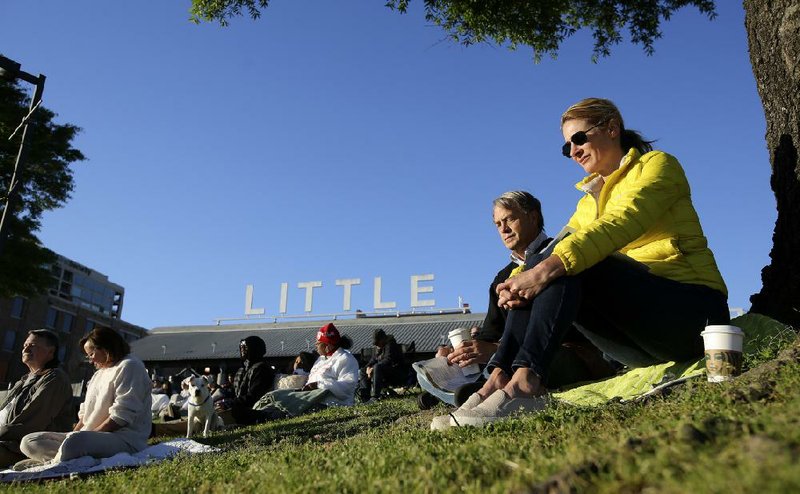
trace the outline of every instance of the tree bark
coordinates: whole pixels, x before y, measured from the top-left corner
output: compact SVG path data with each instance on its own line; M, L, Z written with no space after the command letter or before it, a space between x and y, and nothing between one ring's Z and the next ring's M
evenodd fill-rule
M762 290L751 297L751 311L763 314L800 329L800 165L798 161L798 144L800 140L800 0L744 0L745 22L748 38L750 56L759 94L764 108L767 126L766 136L772 170L771 186L776 198L778 214L773 236L773 247L770 255L771 263L762 270Z

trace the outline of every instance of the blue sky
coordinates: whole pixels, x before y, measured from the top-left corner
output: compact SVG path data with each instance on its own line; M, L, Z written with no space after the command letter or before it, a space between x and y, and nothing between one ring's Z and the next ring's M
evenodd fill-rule
M274 1L260 20L235 19L229 27L188 22L189 2L140 1L135 8L124 2L5 0L0 5L0 51L30 72L48 76L43 104L83 130L75 143L89 159L74 166L76 189L66 207L46 214L39 237L49 248L101 272L127 289L123 318L144 327L211 323L214 318L243 316L246 284L255 285L254 306L278 314L281 283L289 283L287 314L304 314L305 294L297 283L320 280L323 286L314 290L313 313L342 312L343 292L336 279L361 278L352 293L352 309L373 310L373 277L382 277L382 301L395 301L399 310L410 309L410 276L434 273L433 292L422 294L440 309L456 307L459 295L477 311L485 311L488 283L508 259L491 222L491 200L506 190L527 189L542 200L548 232L555 233L567 221L580 195L572 186L583 176L580 167L560 155L559 115L572 103L587 96L607 97L618 103L628 127L639 130L681 161L689 178L696 208L730 292L730 306L749 308L749 296L760 289L760 269L767 263L776 212L770 184L764 117L749 62L742 4L718 1L718 19L710 21L693 9L683 9L666 24L650 58L637 46L624 44L593 65L589 33L580 33L565 43L557 59L534 64L529 50L482 45L465 48L446 40L441 29L426 23L418 0L407 15L398 15L377 2Z

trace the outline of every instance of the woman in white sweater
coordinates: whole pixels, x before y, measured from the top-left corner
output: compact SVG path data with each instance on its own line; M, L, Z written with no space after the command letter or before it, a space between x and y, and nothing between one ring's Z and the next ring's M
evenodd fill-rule
M151 383L143 362L130 354L130 347L120 335L109 328L97 327L80 341L88 360L95 366L96 370L88 384L86 398L78 414L79 420L71 433L40 432L28 434L21 441L20 449L28 457L38 461L64 461L83 456L99 458L109 457L121 452L134 453L146 448L151 428Z

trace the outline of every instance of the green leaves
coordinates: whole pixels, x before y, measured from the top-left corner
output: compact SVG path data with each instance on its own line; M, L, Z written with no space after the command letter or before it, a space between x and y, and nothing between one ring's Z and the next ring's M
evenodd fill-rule
M582 29L591 30L594 41L591 60L610 55L612 47L623 41L623 32L626 27L631 42L642 46L647 55L654 53L654 43L662 34L660 27L662 21L669 20L673 12L684 7L693 6L712 20L715 15L714 0L439 0L424 0L425 19L443 29L452 41L467 46L478 43L493 43L515 49L522 45L532 47L535 61L539 62L545 54L555 58L562 42ZM190 12L192 22L217 21L222 25L227 25L229 20L246 12L253 19L257 19L268 5L269 0L193 0ZM389 0L384 4L388 8L403 14L407 13L411 0Z
M18 188L12 215L6 218L8 238L0 257L0 297L10 297L16 295L30 296L43 291L48 287L50 280L47 264L54 262L53 253L41 246L34 233L40 228L41 217L44 212L63 206L69 198L74 186L73 174L69 164L86 159L84 155L72 146L72 141L81 129L71 124L56 124L53 120L57 115L41 105L29 121L30 143L28 157L17 172ZM29 110L30 98L18 82L0 81L0 208L4 206L22 137L21 129L10 141L8 138Z
M256 19L260 17L260 10L265 8L269 5L269 0L192 0L192 6L190 9L190 20L195 23L217 21L223 26L227 26L229 18L241 16L245 10L252 19Z

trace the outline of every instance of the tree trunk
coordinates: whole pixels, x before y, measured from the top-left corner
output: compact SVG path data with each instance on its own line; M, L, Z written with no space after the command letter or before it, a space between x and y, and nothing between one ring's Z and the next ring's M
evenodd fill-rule
M762 270L762 290L751 297L751 311L769 316L800 329L800 169L797 146L800 141L800 0L744 0L745 18L751 62L761 100L764 108L767 126L766 136L772 170L771 185L776 197L778 214L773 236L773 247L770 255L771 263Z

